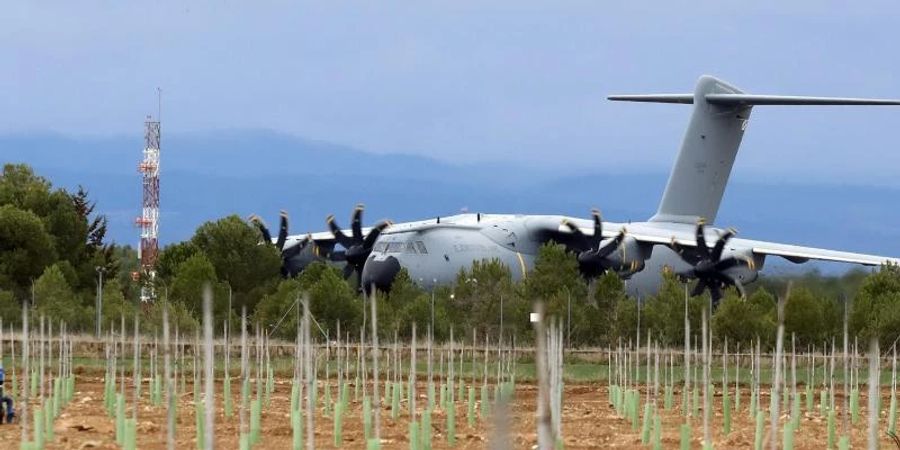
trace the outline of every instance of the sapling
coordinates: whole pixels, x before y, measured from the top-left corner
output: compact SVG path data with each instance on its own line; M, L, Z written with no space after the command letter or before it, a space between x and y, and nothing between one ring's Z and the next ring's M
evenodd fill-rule
M447 440L451 446L455 444L456 435L455 430L455 403L453 398L454 394L453 388L454 378L454 343L453 328L450 329L449 353L446 395L446 418Z
M849 441L849 429L847 419L849 414L847 393L849 384L848 375L848 361L849 335L848 331L849 313L849 300L845 297L843 312L843 347L842 358L843 374L844 410L842 416L842 425L841 432L842 436L847 436ZM834 355L834 340L832 340L832 355ZM832 379L832 387L833 385L833 377Z
M703 434L704 432L703 445L704 449L712 449L712 443L710 428L711 400L709 397L710 391L710 353L707 314L705 306L701 311L702 343L702 347L704 363L703 368L704 385L703 394Z
M26 450L34 445L33 441L29 441L29 424L27 412L30 399L29 384L27 381L30 373L29 330L29 318L28 314L29 308L29 304L26 300L22 306L22 334L21 338L22 356L22 366L23 376L21 401L19 411L19 421L21 424L21 449Z
M409 434L410 450L417 450L419 441L416 408L416 368L417 334L416 325L413 321L411 331L410 362L408 380L408 407L410 420L409 425Z
M870 337L868 361L869 362L868 373L869 377L868 384L868 448L873 450L878 448L878 440L879 432L878 428L880 405L879 407L880 387L880 356L879 345L877 336Z
M778 399L781 394L782 382L782 362L784 331L784 308L786 300L790 297L791 284L789 283L784 297L779 297L777 305L777 321L776 344L774 379L772 384L770 414L770 437L771 435L770 447L775 449L778 441L778 433L779 403Z
M544 308L542 303L538 302L533 306L538 320L532 320L535 332L536 366L538 380L538 396L536 404L537 410L536 414L537 424L537 450L551 450L556 440L553 428L550 401L550 383L547 356L547 336L544 326ZM451 346L452 344L452 332L451 334Z
M683 413L689 421L692 415L692 410L689 396L691 391L690 378L690 361L691 357L690 326L688 302L689 298L687 283L684 287L684 369L683 377L684 379L683 398Z
M226 418L231 418L233 415L233 401L231 387L230 360L231 340L230 329L227 318L223 323L224 343L225 350L223 390L224 414Z
M889 411L888 420L888 433L895 433L896 431L897 408L896 385L896 366L897 360L896 343L894 343L893 350L891 376L891 390Z
M374 432L374 437L379 443L381 438L380 427L380 400L378 388L379 377L378 372L379 349L378 344L377 315L377 297L373 288L369 298L371 310L372 352L372 360L373 366L372 370L373 378L373 392Z
M241 400L239 408L239 444L240 450L248 450L250 447L250 439L247 420L248 410L249 406L248 402L249 398L249 358L247 344L247 328L246 307L243 306L241 316Z
M734 412L737 413L740 408L741 396L740 379L741 357L741 346L740 341L737 343L737 347L735 357L735 367L734 390Z
M308 450L314 450L315 446L315 430L314 426L315 406L315 394L317 391L315 375L313 368L312 354L313 350L311 339L311 315L309 307L309 298L305 295L302 300L303 310L303 328L302 333L304 344L304 367L308 393L306 405L306 446ZM373 315L373 324L375 319Z
M215 359L213 340L212 292L208 283L206 284L203 293L203 316L204 338L204 364L205 370L204 374L205 394L204 402L205 406L205 433L204 441L206 450L212 450L214 446L215 426L214 358Z
M165 386L167 409L167 422L166 445L167 450L175 450L175 404L174 381L172 377L172 371L170 366L171 352L169 329L168 302L163 303L163 336L164 358L164 368Z
M792 332L791 341L792 348L791 349L791 394L792 398L791 421L791 425L792 431L798 429L800 424L800 398L798 397L797 384L796 355L796 334Z

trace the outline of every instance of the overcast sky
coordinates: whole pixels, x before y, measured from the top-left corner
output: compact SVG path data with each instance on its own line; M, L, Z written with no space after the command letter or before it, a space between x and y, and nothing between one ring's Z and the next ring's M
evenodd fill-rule
M165 133L262 128L355 146L368 151L421 154L455 162L512 161L566 171L662 171L671 165L689 115L689 106L673 105L614 104L603 99L610 93L690 92L699 74L716 74L752 93L900 97L900 2L688 2L656 1L640 7L612 1L535 2L405 1L81 1L6 1L0 21L0 133L45 132L100 135L140 134L144 115L156 112L155 87L162 86ZM900 146L897 141L900 107L757 107L735 169L736 176L900 185Z

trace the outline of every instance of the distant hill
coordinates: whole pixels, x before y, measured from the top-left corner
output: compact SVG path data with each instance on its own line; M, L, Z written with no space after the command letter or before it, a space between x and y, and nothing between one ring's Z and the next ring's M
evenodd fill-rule
M212 133L163 136L161 196L162 207L161 240L166 243L189 238L200 223L231 213L245 216L254 212L274 223L281 208L290 212L292 233L324 229L324 217L333 212L341 224L348 225L352 207L359 202L365 203L367 224L386 217L399 221L456 213L465 206L471 211L537 213L553 213L586 216L592 206L598 206L611 221L644 220L656 210L668 173L563 175L506 163L455 165L419 156L375 154L344 146L265 131L228 131ZM882 187L827 185L778 184L737 180L730 183L716 224L738 227L743 237L890 255L900 255L900 190ZM83 184L98 203L98 210L110 217L110 237L120 243L137 243L137 233L132 223L139 210L141 191L137 167L142 146L141 136L108 138L70 137L48 134L0 135L3 162L26 162L55 184L70 187Z

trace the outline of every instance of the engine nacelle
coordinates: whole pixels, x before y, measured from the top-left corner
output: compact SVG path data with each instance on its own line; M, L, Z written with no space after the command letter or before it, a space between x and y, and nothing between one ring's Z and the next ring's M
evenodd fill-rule
M612 264L610 265L623 275L631 275L643 269L646 261L651 256L652 246L638 241L634 238L626 235L617 250L606 257Z
M765 255L757 255L753 253L751 249L742 249L738 250L732 249L723 250L722 259L733 257L741 258L750 262L749 266L742 265L734 267L725 271L726 274L739 281L743 284L751 283L757 279L758 275L764 264L765 259Z

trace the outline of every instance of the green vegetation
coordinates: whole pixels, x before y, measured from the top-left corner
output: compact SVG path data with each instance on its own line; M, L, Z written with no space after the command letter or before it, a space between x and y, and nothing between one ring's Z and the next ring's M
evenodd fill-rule
M389 293L378 294L381 333L386 337L409 338L413 322L423 334L433 320L436 340L448 339L452 327L468 338L474 328L479 336L503 334L526 342L533 334L527 318L535 300L543 300L548 314L562 319L563 335L568 346L614 346L619 339L635 339L638 327L666 346L681 346L684 340L685 285L668 273L658 294L637 301L626 295L623 281L611 272L589 282L579 275L577 259L561 245L548 244L541 248L534 270L522 281L514 283L510 269L498 261L480 261L458 274L455 284L425 292L402 270ZM139 310L145 315L140 324L148 331L161 329L161 307L137 308L139 286L131 276L137 269L137 253L131 248L105 242L106 218L94 213L94 204L83 187L72 193L56 187L24 165L6 165L0 177L0 319L16 327L21 319L21 302L34 296L36 312L54 320L65 320L72 331L92 332L96 319L97 266L104 269L103 305L100 314L104 329ZM320 330L334 337L339 323L343 334L357 335L366 318L364 303L352 283L344 280L338 267L316 262L293 280L280 277L280 255L272 246L260 245L258 231L236 215L202 224L191 239L166 246L160 253L157 282L160 297L170 303L170 318L181 330L194 330L199 322L202 285L210 283L216 300L213 313L216 324L229 320L236 329L241 310L246 307L249 319L277 337L293 339L298 325L298 299L308 294L313 315ZM900 337L900 267L889 266L877 271L853 270L841 276L826 276L814 271L796 277L766 277L751 285L747 300L729 290L711 320L713 340L746 347L760 337L765 348L773 345L775 332L775 299L792 280L794 288L785 310L786 337L795 336L798 347L817 346L841 336L845 303L850 305L850 333L865 338L875 334L885 346ZM688 310L693 335L699 332L700 310L710 300L705 296L689 299Z

